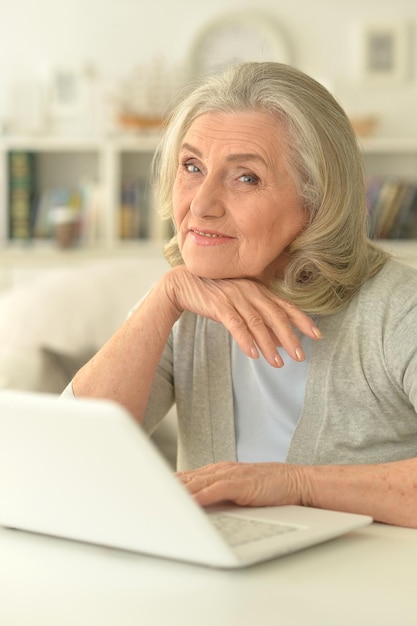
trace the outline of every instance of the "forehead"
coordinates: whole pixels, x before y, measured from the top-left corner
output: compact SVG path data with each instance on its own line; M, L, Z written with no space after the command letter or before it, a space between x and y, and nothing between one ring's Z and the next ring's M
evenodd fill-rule
M264 111L220 112L214 111L201 114L191 124L183 139L183 143L191 143L196 142L206 144L218 143L227 151L232 151L236 145L240 147L247 145L254 149L270 152L282 151L286 143L286 131L283 123L277 115Z

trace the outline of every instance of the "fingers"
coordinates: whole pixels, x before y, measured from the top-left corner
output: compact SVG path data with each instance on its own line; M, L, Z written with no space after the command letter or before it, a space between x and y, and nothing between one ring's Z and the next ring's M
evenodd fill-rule
M299 336L294 330L294 326L303 333L314 339L320 338L321 334L311 318L290 303L276 296L266 288L252 281L245 281L223 281L222 288L230 297L230 301L233 302L233 308L222 321L243 351L253 358L257 358L260 351L268 362L275 367L281 367L284 363L277 350L277 346L282 346L292 359L303 362L305 356Z
M254 280L246 279L222 279L218 280L204 279L191 274L184 268L174 270L175 282L174 290L179 310L188 310L222 323L231 334L243 352L251 358L258 358L260 354L274 367L282 367L284 363L276 348L281 345L291 358L297 361L303 361L305 357L300 338L293 328L314 339L319 339L321 335L313 320L294 305L272 293L267 287Z

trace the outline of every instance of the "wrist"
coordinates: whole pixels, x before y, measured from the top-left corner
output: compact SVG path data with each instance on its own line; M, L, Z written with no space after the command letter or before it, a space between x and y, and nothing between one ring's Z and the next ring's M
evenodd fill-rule
M294 493L297 494L297 504L304 506L311 507L318 506L315 496L317 489L318 476L316 471L315 473L316 466L300 465L291 465L294 475Z
M180 305L178 297L178 279L176 275L176 269L171 269L160 278L150 293L149 296L155 299L158 313L158 315L163 314L168 317L169 317L173 324L180 317L184 310L184 308Z

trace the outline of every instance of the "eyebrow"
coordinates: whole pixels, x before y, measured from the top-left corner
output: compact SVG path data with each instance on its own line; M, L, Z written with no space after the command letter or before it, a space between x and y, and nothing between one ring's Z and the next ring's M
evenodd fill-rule
M266 165L266 162L263 157L256 153L252 153L248 152L249 153L237 153L231 154L226 157L226 160L233 162L233 161L250 160L254 161L258 161ZM201 159L203 155L199 149L188 143L181 144L180 150L188 150L195 153Z

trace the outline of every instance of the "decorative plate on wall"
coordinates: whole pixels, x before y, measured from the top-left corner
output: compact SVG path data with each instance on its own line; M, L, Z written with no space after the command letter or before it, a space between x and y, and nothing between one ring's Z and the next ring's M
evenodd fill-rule
M212 73L234 64L247 61L276 61L286 63L293 63L293 52L288 36L272 16L257 12L243 12L222 15L206 25L197 35L192 43L189 55L189 62L191 74L195 76Z

